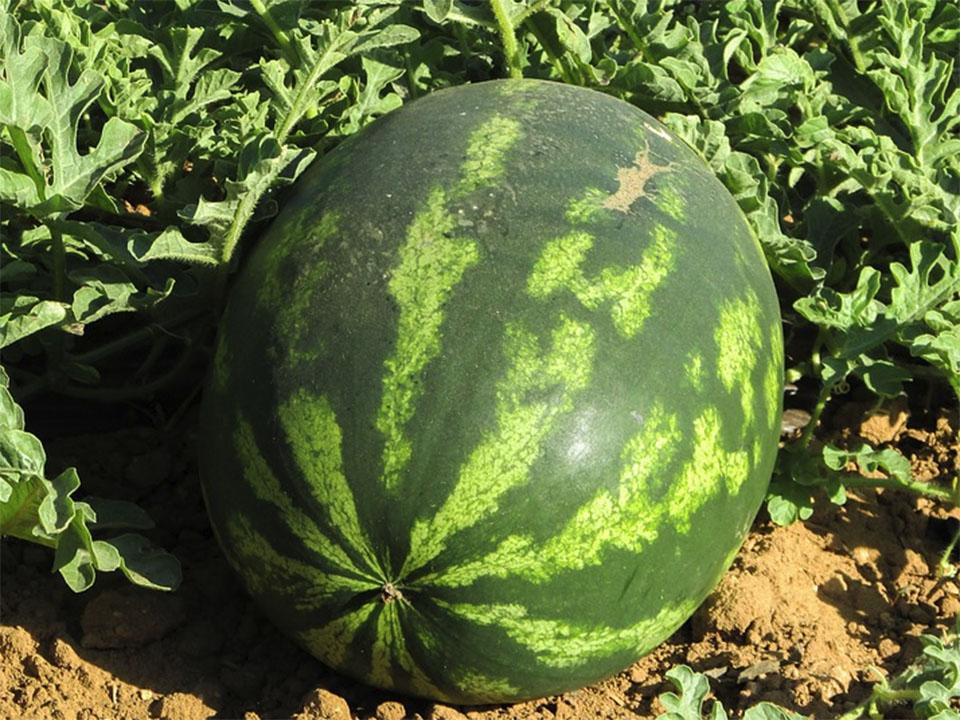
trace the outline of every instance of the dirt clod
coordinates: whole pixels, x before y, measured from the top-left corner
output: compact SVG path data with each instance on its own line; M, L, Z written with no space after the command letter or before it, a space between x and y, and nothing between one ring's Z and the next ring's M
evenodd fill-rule
M328 690L321 688L315 688L304 699L302 711L294 716L294 720L352 720L352 714L346 699Z
M430 709L426 720L467 720L466 716L457 710L453 708L444 705L434 704Z
M163 697L151 706L151 716L160 720L206 720L216 715L215 711L195 695L179 692Z
M58 667L66 669L75 669L81 666L81 661L75 650L67 642L57 637L53 642L52 650L51 654L54 662Z
M403 720L407 717L404 705L399 702L393 701L387 701L379 704L375 710L375 720Z

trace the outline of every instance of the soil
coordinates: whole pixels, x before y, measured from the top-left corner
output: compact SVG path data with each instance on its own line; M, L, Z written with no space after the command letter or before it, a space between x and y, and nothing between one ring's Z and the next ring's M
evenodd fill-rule
M834 717L867 697L873 678L870 667L892 676L918 657L921 633L943 634L960 610L960 587L955 579L938 578L934 568L960 517L960 513L903 492L864 490L841 507L821 503L812 519L786 527L775 527L762 511L734 565L710 599L668 642L618 676L579 691L512 706L453 708L371 690L334 674L278 633L246 597L219 553L202 509L190 437L130 423L130 429L48 441L51 472L76 464L87 492L138 501L159 522L151 537L181 558L185 577L180 590L169 594L141 590L112 575L101 575L92 590L74 596L50 570L51 556L47 549L7 540L0 549L0 718L79 720L198 720L205 718L348 720L354 718L444 720L530 720L650 718L663 711L655 697L672 688L663 673L681 662L709 676L715 696L734 712L766 699L816 718ZM836 435L851 442L862 438L900 447L923 480L942 481L958 472L957 436L945 413L913 421L904 405L875 410L849 405ZM794 412L784 430L794 434L805 420Z

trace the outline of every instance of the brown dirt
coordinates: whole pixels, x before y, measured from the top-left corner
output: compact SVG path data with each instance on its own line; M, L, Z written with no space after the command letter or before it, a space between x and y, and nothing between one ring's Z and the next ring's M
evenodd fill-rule
M942 633L960 610L960 588L954 579L938 579L932 570L960 515L905 493L864 491L842 507L821 506L810 522L777 528L761 516L731 570L708 602L664 646L615 677L580 691L511 706L457 709L375 691L336 676L279 634L245 597L217 550L202 510L189 441L144 428L51 442L52 455L63 465L78 464L87 492L136 500L161 521L153 539L176 552L184 567L184 583L175 594L159 594L131 587L121 579L103 575L89 592L74 596L50 570L49 551L17 542L5 542L0 557L0 718L76 720L200 720L204 718L350 720L354 718L444 720L557 720L650 718L660 710L655 696L670 689L663 672L681 662L709 675L716 695L734 712L764 698L814 717L833 717L866 697L870 686L869 666L893 675L918 656L920 633ZM897 406L882 411L860 408L851 414L846 435L898 443L924 480L956 472L957 436L945 417L913 427Z

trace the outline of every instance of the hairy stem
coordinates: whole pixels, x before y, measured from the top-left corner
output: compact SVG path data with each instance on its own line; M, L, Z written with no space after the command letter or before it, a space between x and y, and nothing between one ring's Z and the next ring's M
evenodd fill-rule
M282 51L287 57L288 61L295 65L299 64L299 57L288 36L277 24L269 10L264 4L262 0L250 0L251 5L255 11L270 31Z
M942 554L938 563L938 569L941 575L946 575L946 571L951 567L950 559L957 544L960 539L960 526L958 526L949 543Z
M811 412L810 420L804 428L798 443L799 447L803 449L809 447L814 435L815 431L826 405L830 398L834 383L825 383L821 389L816 403Z
M490 0L492 10L497 23L509 76L518 79L523 77L521 68L515 29L507 13L503 0Z
M833 27L829 28L834 34L846 41L847 46L852 60L857 71L864 75L866 71L866 62L860 49L857 38L848 32L849 21L843 8L839 0L827 0L827 4L830 14L830 21L836 23Z
M54 301L65 302L66 268L66 253L62 232L52 223L50 227L51 237L51 244L53 268L53 279L52 293Z
M119 402L147 398L164 389L180 378L189 367L196 355L196 348L188 347L166 373L151 381L142 385L110 388L87 388L69 384L57 389L60 394L71 397L102 402Z
M914 480L904 481L893 477L879 478L868 478L856 473L842 473L842 484L848 488L865 487L899 489L908 490L924 496L945 500L953 500L954 494L950 490Z
M539 30L535 23L528 20L524 23L528 30L534 37L545 52L561 77L569 84L577 84L563 61L562 57L558 56L548 41Z

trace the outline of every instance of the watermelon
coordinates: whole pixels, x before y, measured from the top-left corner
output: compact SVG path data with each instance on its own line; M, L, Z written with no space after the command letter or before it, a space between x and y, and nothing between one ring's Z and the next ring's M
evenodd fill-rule
M389 113L337 147L306 172L237 277L224 315L201 416L201 475L211 523L229 562L270 619L330 668L375 686L452 703L476 704L515 701L573 689L619 671L669 637L708 595L733 559L764 497L778 446L783 373L778 301L761 249L735 202L696 154L648 114L600 92L543 81L506 79L443 90Z

